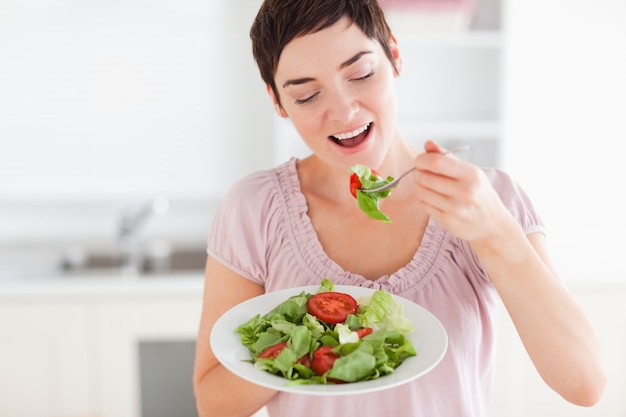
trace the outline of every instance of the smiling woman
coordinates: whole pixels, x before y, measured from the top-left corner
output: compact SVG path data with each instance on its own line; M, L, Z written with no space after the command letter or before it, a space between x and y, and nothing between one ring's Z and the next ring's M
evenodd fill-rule
M552 269L546 247L544 226L529 197L510 175L496 169L482 168L445 153L447 149L431 140L418 149L403 134L397 119L396 79L403 70L402 51L375 0L264 0L250 31L255 57L277 116L288 118L312 153L248 175L237 182L221 201L209 234L203 311L200 325L194 381L200 415L249 415L266 404L271 417L287 415L318 416L360 415L431 416L486 416L490 409L494 346L494 317L499 300L504 304L537 371L552 389L573 404L591 406L599 400L606 382L595 326ZM381 289L408 299L428 309L443 323L452 343L440 364L425 376L369 395L325 395L323 400L261 384L247 383L234 374L212 346L224 338L213 332L229 312L266 293L319 283L325 277L340 285ZM412 166L413 170L383 203L393 222L375 222L360 211L349 192L349 166L363 164L385 175L397 176ZM365 339L352 346L358 351Z

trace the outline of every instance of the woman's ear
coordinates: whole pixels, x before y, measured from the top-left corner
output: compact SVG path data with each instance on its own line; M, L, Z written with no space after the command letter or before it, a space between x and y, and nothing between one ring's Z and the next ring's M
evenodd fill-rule
M396 76L399 76L401 74L403 67L403 61L399 50L398 43L396 37L392 33L389 43L390 51L393 59L394 67L396 72Z
M279 117L285 118L289 117L282 107L275 94L273 90L269 84L266 84L266 89L273 103L275 110Z

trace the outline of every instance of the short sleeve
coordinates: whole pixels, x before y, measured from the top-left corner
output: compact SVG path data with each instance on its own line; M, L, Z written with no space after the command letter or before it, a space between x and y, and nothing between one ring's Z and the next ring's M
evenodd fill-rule
M225 194L216 211L209 232L207 246L208 255L244 277L263 286L267 275L269 243L273 240L274 231L271 225L278 223L272 221L276 215L276 205L272 204L272 200L279 197L276 188L274 177L270 171L262 171L248 176L238 182Z
M530 198L522 188L507 174L500 170L494 169L485 169L485 173L505 206L517 220L521 226L525 234L537 232L545 233L545 227L543 221L537 213Z

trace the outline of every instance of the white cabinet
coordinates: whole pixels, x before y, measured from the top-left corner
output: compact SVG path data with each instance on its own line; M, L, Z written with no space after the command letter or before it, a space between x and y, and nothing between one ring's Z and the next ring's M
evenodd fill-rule
M82 302L3 302L0 306L0 415L18 417L77 416L92 413L96 404L94 361L93 319L89 313L89 308Z
M99 305L96 312L96 320L98 331L97 339L99 348L100 384L99 397L101 402L100 413L104 416L127 417L138 417L142 415L140 402L139 347L140 342L169 340L195 341L197 335L200 313L201 301L199 297L164 297L159 299L146 300L130 299L113 300ZM191 374L188 375L189 382L191 385Z
M197 279L173 278L163 282L130 283L108 278L109 283L70 282L58 283L43 282L35 287L26 285L21 289L7 291L0 285L0 416L23 417L138 417L142 416L142 396L140 356L141 344L184 341L187 345L195 344L201 311L202 279L199 275ZM186 358L183 383L165 394L184 399L188 414L177 414L177 417L196 415L193 401L191 358ZM186 352L192 357L193 352L188 348Z

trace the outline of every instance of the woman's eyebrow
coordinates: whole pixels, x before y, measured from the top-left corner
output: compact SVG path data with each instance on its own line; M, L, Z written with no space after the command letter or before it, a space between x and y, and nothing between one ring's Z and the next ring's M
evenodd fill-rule
M357 61L363 56L367 54L371 54L373 52L371 51L363 51L358 53L343 63L339 66L339 69L343 69L351 65Z
M297 85L306 83L312 81L316 80L315 79L311 77L307 77L303 78L296 79L290 80L288 80L284 83L282 87L285 88L291 85Z
M373 51L363 51L356 54L352 57L341 64L340 63L339 69L343 69L351 65L359 60L363 56L367 54L371 54ZM305 83L316 80L311 77L304 77L302 78L288 80L284 83L282 87L285 88L291 85L299 85Z

